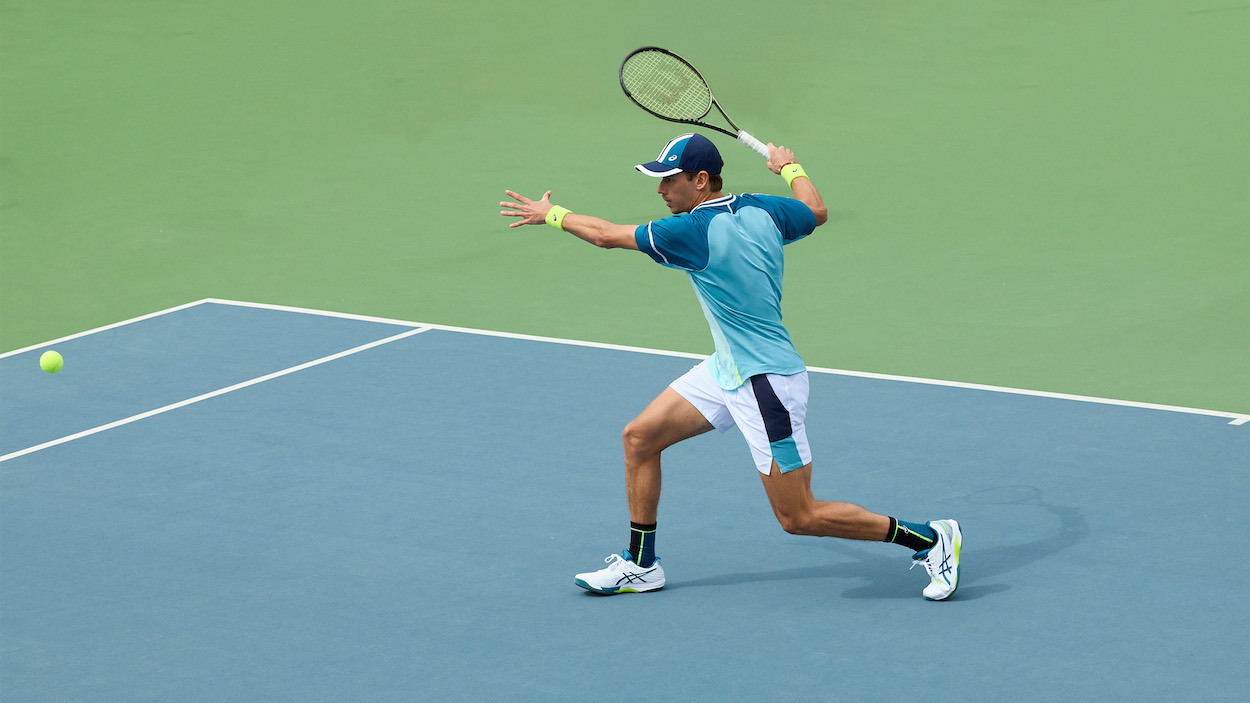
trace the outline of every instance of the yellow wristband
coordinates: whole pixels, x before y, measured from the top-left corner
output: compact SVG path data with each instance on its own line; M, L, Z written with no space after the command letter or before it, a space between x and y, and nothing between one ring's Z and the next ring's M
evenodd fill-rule
M546 216L546 223L564 232L563 223L564 217L571 212L566 208L553 205Z
M780 174L785 180L788 186L792 188L792 182L798 177L808 177L802 166L796 163L791 163L783 167Z

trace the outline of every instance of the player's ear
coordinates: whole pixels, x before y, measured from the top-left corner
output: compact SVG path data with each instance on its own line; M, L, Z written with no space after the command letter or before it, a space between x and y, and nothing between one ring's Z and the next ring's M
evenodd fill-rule
M710 174L706 171L701 171L696 174L694 178L696 189L701 191L707 188L710 182Z

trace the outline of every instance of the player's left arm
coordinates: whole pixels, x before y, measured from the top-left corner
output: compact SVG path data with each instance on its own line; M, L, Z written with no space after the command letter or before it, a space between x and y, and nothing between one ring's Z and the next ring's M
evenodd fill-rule
M805 175L792 179L791 186L795 198L807 205L814 213L817 226L824 224L828 219L828 213L821 196L809 177ZM783 167L797 163L794 153L787 148L775 146L769 142L769 158L766 166L773 172L780 174Z
M603 248L620 248L638 250L635 238L636 225L619 225L594 216L568 212L560 219L560 228L596 246ZM551 191L547 191L540 200L531 200L507 189L506 194L517 202L500 201L500 207L507 208L499 213L504 216L522 218L518 221L510 224L512 228L529 224L545 224L554 206L550 201Z

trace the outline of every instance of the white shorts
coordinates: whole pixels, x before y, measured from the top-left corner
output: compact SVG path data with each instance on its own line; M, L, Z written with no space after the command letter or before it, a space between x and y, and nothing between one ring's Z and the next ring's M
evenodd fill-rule
M737 389L727 391L719 387L712 376L704 360L669 386L694 405L717 430L723 432L736 425L746 439L758 470L768 476L774 460L782 473L806 466L812 460L804 424L809 392L809 379L806 371L787 376L768 374L753 377Z

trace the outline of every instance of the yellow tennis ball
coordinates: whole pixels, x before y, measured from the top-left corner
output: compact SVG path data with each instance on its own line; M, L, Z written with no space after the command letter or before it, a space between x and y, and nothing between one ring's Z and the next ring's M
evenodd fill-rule
M59 371L63 368L64 362L63 357L57 351L45 351L40 358L40 366L42 370L48 373L55 373Z

